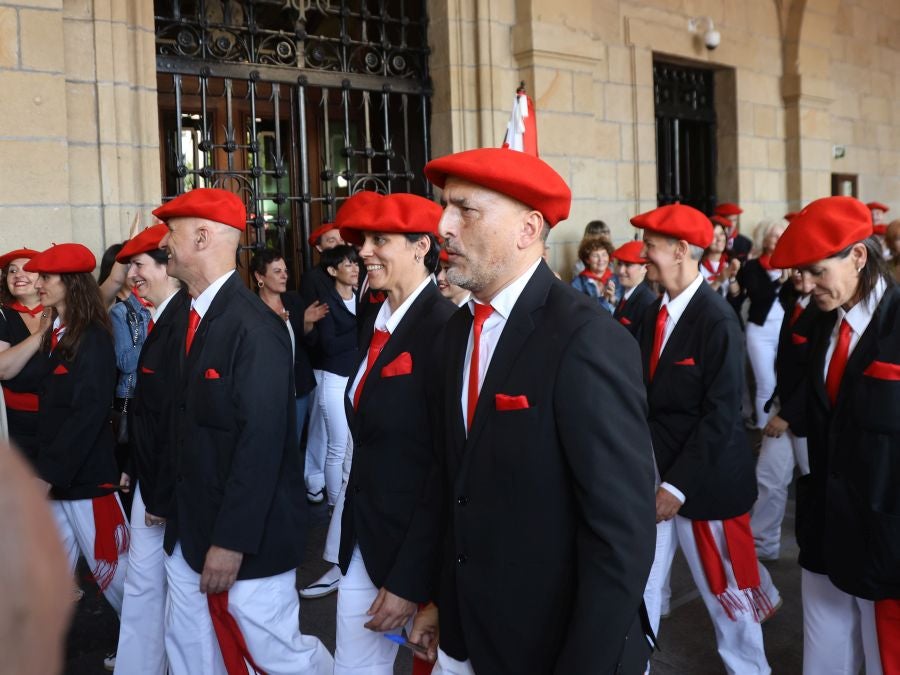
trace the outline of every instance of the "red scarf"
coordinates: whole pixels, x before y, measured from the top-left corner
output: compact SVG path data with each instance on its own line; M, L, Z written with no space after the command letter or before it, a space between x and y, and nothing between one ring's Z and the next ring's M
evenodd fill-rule
M772 605L765 593L760 587L758 564L750 522L749 514L744 514L738 517L722 520L725 542L738 588L743 593L736 593L727 588L728 583L723 560L717 547L708 521L696 520L692 521L692 529L705 575L711 590L731 620L735 620L737 614L750 608L754 613L756 620L761 621L773 611Z
M153 307L153 303L145 299L140 296L136 289L132 291L133 295L137 300L144 308L148 308Z
M763 269L767 271L771 271L774 269L770 263L770 254L762 254L758 259L759 263Z
M19 302L18 301L9 304L8 307L13 310L24 314L28 314L33 317L42 312L44 308L40 303L31 309L28 308Z
M264 671L256 664L250 652L245 639L235 618L228 610L228 591L215 594L207 594L208 605L211 619L226 669L227 675L245 675L249 673L247 666L248 662L256 674L266 675Z
M106 590L115 577L119 556L127 552L129 544L129 531L125 521L123 512L118 500L114 494L92 498L92 504L95 529L94 556L97 566L91 571L101 591Z
M602 275L598 275L586 269L580 272L579 276L585 277L593 280L599 284L601 288L599 289L602 291L607 283L613 275L612 270L608 267Z
M723 252L720 256L716 266L714 269L711 262L706 258L703 259L701 264L705 269L709 271L711 277L716 278L720 275L728 261L728 257L726 253Z

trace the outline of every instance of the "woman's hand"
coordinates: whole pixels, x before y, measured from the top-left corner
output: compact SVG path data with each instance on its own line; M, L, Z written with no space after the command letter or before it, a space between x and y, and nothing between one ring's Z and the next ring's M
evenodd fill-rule
M315 324L327 315L329 309L327 304L315 301L310 305L308 306L304 312L304 334L311 332Z
M609 281L606 285L603 291L603 295L606 300L611 304L615 302L616 289L615 285L613 281Z

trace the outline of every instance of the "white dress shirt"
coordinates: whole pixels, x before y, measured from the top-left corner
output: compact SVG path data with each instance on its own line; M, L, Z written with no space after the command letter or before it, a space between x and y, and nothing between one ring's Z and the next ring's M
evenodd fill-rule
M849 358L872 319L876 309L886 291L887 286L883 279L879 279L873 291L864 299L856 304L847 312L840 306L837 311L837 316L824 363L824 377L826 378L831 359L835 349L841 323L845 318L852 329L848 353Z
M526 271L494 297L490 304L494 310L483 325L479 343L478 383L479 393L483 384L487 371L503 330L514 306L525 287L532 277L542 259L538 258ZM469 372L473 347L473 329L470 329L466 350L463 373L461 405L464 426L468 429L469 421L467 416ZM479 302L473 298L469 302L469 309L474 314L474 305Z
M228 280L231 275L235 273L234 268L212 282L197 298L191 300L191 308L199 315L202 320L212 303L216 295L221 288Z

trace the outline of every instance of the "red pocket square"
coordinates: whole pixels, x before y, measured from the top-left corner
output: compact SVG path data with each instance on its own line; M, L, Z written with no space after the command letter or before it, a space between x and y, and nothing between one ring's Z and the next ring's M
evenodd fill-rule
M381 373L381 377L391 377L403 375L407 375L412 373L413 365L411 356L409 352L403 352L390 363L382 368Z
M683 366L692 366L696 365L695 361L692 356L676 362L675 361L674 365Z
M220 374L214 369L210 368L205 371L204 376L205 379L220 379Z
M900 381L900 364L890 363L879 361L873 361L863 372L864 375L878 379L885 380Z
M60 364L53 370L53 374L56 375L68 374L68 370L64 365Z
M799 345L808 343L808 338L802 335L796 333L792 333L791 336L792 344Z
M620 317L619 321L622 325L627 326L631 325L632 323L629 319L625 317Z
M143 374L153 374L156 372L155 371L144 366L143 365L139 371Z
M495 394L495 402L496 410L501 411L508 411L513 410L528 409L530 405L526 396L524 395L513 396L502 394Z

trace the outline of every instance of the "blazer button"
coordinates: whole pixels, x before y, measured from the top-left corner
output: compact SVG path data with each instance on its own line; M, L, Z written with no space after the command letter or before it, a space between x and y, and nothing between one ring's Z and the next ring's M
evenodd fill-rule
M463 495L458 497L457 502L458 505L463 507L467 505L469 500L467 496Z
M467 561L467 556L464 554L459 554L457 558L457 562L460 566L461 565L465 564Z

